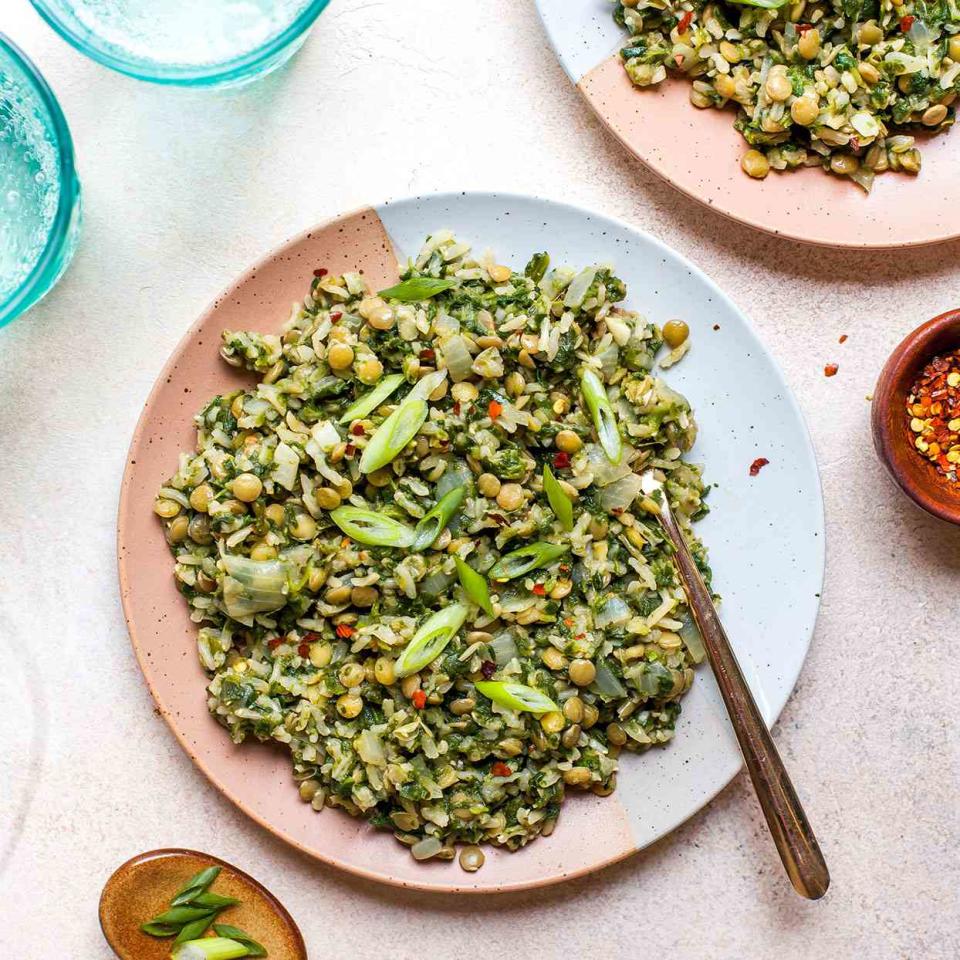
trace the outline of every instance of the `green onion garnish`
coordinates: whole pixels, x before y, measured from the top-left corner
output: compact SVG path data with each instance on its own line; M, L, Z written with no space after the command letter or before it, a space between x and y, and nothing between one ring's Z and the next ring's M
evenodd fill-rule
M490 598L487 581L483 576L474 570L463 560L459 557L455 557L456 568L460 582L470 600L492 617L496 615Z
M491 578L500 581L513 579L522 576L531 571L548 565L568 551L570 546L540 542L536 542L507 554L500 559L489 571Z
M514 682L492 681L480 681L475 684L476 689L486 697L504 707L517 711L522 711L540 714L559 710L558 706L549 697L532 687Z
M399 455L416 434L426 419L428 411L427 403L419 398L411 400L408 396L387 418L373 434L363 452L359 465L361 473L368 474L386 465Z
M221 872L221 867L213 866L200 871L189 879L175 894L170 902L173 907L180 906L188 903L196 896L208 890Z
M242 930L234 926L227 924L214 924L214 930L219 937L231 939L246 945L248 951L246 956L251 957L267 957L267 952L265 948Z
M465 496L466 490L461 486L450 491L438 501L435 505L416 525L414 539L411 550L420 551L433 544L447 525Z
M191 898L190 905L212 909L221 909L241 903L238 899L219 895L210 891L206 891Z
M183 943L200 938L204 935L216 915L217 911L211 911L206 912L201 918L185 924L180 929L174 941L175 944Z
M544 465L543 474L543 487L551 508L564 530L569 531L573 529L573 505L571 499L563 489L548 465Z
M345 534L358 542L366 545L405 548L410 546L414 539L414 529L381 513L351 506L341 506L330 512L330 517Z
M416 302L428 299L442 292L458 285L458 281L450 278L412 277L390 288L380 291L379 296L402 302Z
M596 429L601 445L609 461L614 464L619 464L622 456L622 444L614 411L602 382L595 372L588 369L582 373L581 388Z
M399 679L418 672L434 660L445 648L463 624L469 611L465 604L454 603L433 614L422 624L397 660L395 666L395 674Z
M350 405L338 420L341 425L363 417L376 409L397 390L404 381L403 374L395 374L383 378L374 389L365 394Z
M249 953L247 945L232 939L221 937L213 937L197 939L183 943L175 947L171 955L174 960L233 960L244 957L258 955Z

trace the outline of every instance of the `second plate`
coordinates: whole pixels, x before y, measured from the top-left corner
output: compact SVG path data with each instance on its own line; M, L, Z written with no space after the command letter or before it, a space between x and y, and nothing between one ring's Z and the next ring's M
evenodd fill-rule
M776 235L827 246L858 248L889 248L932 243L960 237L960 227L954 213L960 203L960 135L954 131L929 139L923 146L923 169L917 177L892 174L878 177L869 197L851 182L813 168L768 176L761 181L751 179L740 170L740 159L747 146L733 126L734 110L697 109L689 102L690 82L671 78L655 88L640 90L629 79L618 55L628 35L613 21L611 0L536 0L545 28L563 68L608 128L634 155L664 179L694 199L735 220Z

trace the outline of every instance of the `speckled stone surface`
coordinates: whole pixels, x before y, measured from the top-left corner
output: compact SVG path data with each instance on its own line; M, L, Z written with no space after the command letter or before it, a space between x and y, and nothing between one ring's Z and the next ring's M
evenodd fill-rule
M675 192L627 156L604 130L553 61L532 6L503 0L334 1L291 67L254 88L213 95L139 85L85 61L53 36L24 0L6 0L1 27L37 61L59 95L73 129L85 191L86 225L76 260L65 280L41 306L0 333L0 437L4 444L0 530L0 692L0 902L13 906L0 925L0 954L21 960L108 960L97 922L99 889L116 865L141 850L177 844L223 856L268 883L297 919L313 957L413 958L472 955L484 958L669 955L680 960L849 958L951 960L960 954L960 745L956 717L960 688L955 661L960 532L922 515L896 493L872 455L867 395L889 350L910 328L960 301L960 243L902 253L838 253L778 240L731 224ZM828 523L827 577L820 620L808 662L775 734L830 861L834 887L820 904L803 903L787 887L748 785L741 778L701 814L656 847L592 878L551 889L484 900L409 894L345 877L286 848L233 809L194 768L153 709L126 637L118 600L114 545L116 504L126 448L143 400L170 350L214 295L265 250L309 224L376 199L441 189L500 189L543 193L618 215L658 235L705 269L750 315L785 371L810 423L822 470ZM836 378L822 376L828 362L840 364Z

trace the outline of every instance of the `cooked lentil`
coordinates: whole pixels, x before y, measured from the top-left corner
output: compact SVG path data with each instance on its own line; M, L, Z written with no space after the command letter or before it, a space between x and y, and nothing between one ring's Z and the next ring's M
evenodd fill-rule
M694 664L703 658L667 546L655 520L641 508L638 473L651 467L665 474L670 502L707 577L710 569L690 524L706 512L700 469L684 460L697 435L689 404L653 371L664 340L657 327L620 305L628 291L608 267L550 269L547 254L535 254L522 273L472 255L468 246L444 231L429 238L394 297L370 297L360 274L318 274L279 335L225 331L221 353L227 362L261 374L259 385L214 398L196 415L197 450L185 454L156 502L175 558L174 575L197 623L200 660L208 673L208 708L238 744L248 738L277 741L289 749L302 798L317 810L332 805L392 831L417 859L453 857L453 843L465 843L460 862L468 872L483 864L478 842L515 849L553 831L567 787L611 793L621 749L638 751L670 741ZM592 370L609 400L620 442L617 464L604 451L579 386L584 370ZM343 412L370 392L354 363L374 361L406 383L358 420L341 423ZM420 522L447 494L465 493L434 542L414 551ZM547 465L574 507L572 530L561 526L542 487ZM493 580L489 571L518 549L539 544L526 572ZM460 591L463 564L488 584L491 615L475 604L476 586ZM377 547L350 538L338 524L366 522ZM417 672L398 678L397 658L408 647L418 650ZM476 686L485 679L526 707L506 707ZM411 422L415 428L384 461L382 445ZM364 474L360 463L371 448L376 468Z

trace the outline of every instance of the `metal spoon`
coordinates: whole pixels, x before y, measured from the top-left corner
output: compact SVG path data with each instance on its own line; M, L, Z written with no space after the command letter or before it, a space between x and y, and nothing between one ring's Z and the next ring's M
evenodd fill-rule
M818 844L780 757L748 687L710 595L671 511L663 484L652 469L641 475L643 493L659 508L656 514L675 549L675 561L692 611L768 826L788 875L796 891L808 899L820 899L829 887L829 873Z

